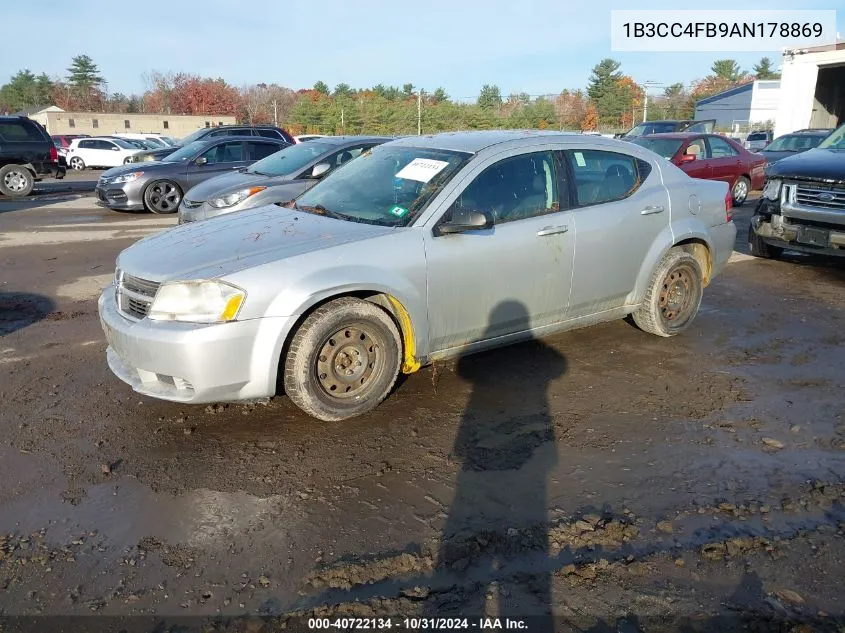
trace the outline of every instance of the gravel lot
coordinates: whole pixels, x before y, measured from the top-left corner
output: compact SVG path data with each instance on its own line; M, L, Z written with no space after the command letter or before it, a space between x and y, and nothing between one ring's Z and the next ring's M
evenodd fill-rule
M346 423L317 423L282 398L249 405L184 406L140 397L109 373L95 299L112 274L116 253L144 235L176 224L172 217L106 211L95 206L89 192L98 174L85 172L39 186L40 193L21 201L0 200L0 584L0 615L286 615L290 614L534 616L532 630L541 630L553 613L559 631L741 630L842 631L845 588L845 291L845 263L795 256L786 261L757 261L744 253L745 230L754 202L737 211L738 249L724 274L708 288L696 323L685 335L664 341L620 321L471 357L409 375L377 411Z

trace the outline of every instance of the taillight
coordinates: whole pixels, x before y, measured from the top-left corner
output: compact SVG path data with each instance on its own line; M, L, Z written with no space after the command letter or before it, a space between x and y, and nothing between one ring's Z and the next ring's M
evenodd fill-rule
M725 197L725 204L726 222L730 222L733 218L732 213L733 206L732 195L729 189Z
M51 145L50 148L50 159L53 163L54 162L58 161L58 151L55 145Z

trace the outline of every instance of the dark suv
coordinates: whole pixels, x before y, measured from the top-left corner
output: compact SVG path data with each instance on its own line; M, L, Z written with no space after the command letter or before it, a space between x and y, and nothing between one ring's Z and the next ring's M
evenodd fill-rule
M8 196L26 196L32 191L35 182L46 176L63 178L66 172L65 166L60 163L57 148L45 129L37 122L23 116L0 116L0 194Z
M222 126L202 128L181 139L177 146L142 152L133 156L131 162L154 161L160 160L184 146L194 141L208 139L223 136L260 136L284 141L291 145L295 143L293 137L284 129L268 125L226 125Z

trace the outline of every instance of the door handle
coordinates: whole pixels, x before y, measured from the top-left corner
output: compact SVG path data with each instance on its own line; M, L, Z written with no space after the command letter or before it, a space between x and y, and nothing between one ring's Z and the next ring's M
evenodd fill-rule
M558 226L548 226L541 229L537 231L537 236L546 236L556 234L564 233L568 231L568 225L560 225Z
M664 211L664 206L660 205L650 205L641 210L641 215L648 215L653 214L660 213Z

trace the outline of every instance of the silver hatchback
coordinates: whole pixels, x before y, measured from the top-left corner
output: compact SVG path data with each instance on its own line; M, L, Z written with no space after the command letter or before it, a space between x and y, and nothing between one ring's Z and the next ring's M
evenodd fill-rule
M732 252L736 233L726 183L692 179L663 158L634 144L603 138L540 132L490 131L403 138L380 145L323 180L286 207L265 206L213 221L181 226L138 242L119 254L114 282L99 299L99 313L108 343L107 358L113 372L140 393L189 404L273 396L279 386L303 410L322 420L342 420L374 408L390 392L400 372L410 373L434 361L630 315L642 330L669 337L691 326L705 287L723 268Z

